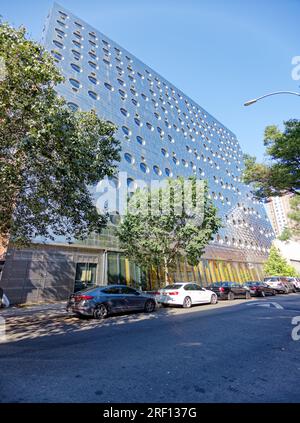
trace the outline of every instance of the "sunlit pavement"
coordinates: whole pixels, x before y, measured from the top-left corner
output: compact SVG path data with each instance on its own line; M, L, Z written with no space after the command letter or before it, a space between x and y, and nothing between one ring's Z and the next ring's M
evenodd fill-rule
M149 315L142 313L112 317L102 322L87 319L81 320L67 315L60 304L36 311L28 314L9 316L6 309L7 342L0 344L1 375L0 382L0 401L5 402L220 402L300 402L300 396L300 341L292 340L292 318L300 315L300 294L261 299L225 301L213 306L198 306L188 310L166 308ZM30 310L18 310L26 313Z

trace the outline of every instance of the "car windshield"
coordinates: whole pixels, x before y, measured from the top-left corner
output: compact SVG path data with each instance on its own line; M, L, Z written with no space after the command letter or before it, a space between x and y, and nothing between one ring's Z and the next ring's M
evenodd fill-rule
M173 284L166 286L164 289L168 290L173 289L180 289L182 286L182 284Z

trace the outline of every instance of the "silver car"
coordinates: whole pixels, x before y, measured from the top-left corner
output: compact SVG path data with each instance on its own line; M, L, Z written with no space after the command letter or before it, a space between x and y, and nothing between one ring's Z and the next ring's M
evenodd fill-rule
M133 311L142 310L148 313L153 312L157 306L155 300L148 295L126 285L110 285L106 286L96 287L74 293L70 298L67 305L67 311L72 312L78 315L89 316L93 317L97 319L102 319L112 314Z

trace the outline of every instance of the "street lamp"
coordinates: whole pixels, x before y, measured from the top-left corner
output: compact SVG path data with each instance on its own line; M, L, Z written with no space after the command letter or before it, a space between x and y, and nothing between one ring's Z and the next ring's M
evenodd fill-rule
M244 103L244 106L248 106L253 104L257 102L257 101L266 97L273 96L271 95L284 94L289 94L293 95L300 96L300 93L296 92L288 91L279 91L277 92L273 92L262 96L255 99L250 100Z

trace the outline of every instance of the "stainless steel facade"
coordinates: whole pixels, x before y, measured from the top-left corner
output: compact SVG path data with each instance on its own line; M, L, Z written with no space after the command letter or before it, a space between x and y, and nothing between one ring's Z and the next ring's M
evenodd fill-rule
M173 277L189 279L200 278L204 283L225 278L246 280L247 278L262 277L261 263L265 260L274 235L263 205L253 199L249 188L240 180L243 167L242 151L235 135L205 110L168 81L109 38L56 3L47 18L43 33L43 45L54 57L58 66L65 78L65 82L57 88L58 93L64 97L71 108L84 110L95 109L101 118L112 122L118 126L117 138L122 141L122 159L118 169L127 173L129 181L161 179L180 176L187 177L194 175L198 178L208 180L210 195L214 200L225 225L209 246L204 257L197 270L186 267L182 270L179 263L177 275ZM85 243L85 247L100 248L104 251L117 249L107 230L102 238L92 238ZM126 269L126 280L132 282ZM235 266L226 267L229 262L234 262ZM104 276L97 284L105 282ZM256 273L251 273L251 269L256 269Z
M122 142L122 159L119 169L127 172L129 178L149 180L180 175L186 177L194 175L209 182L210 194L214 200L226 224L214 241L218 244L250 250L264 256L274 235L264 207L252 198L249 188L241 182L241 174L243 167L242 152L235 135L206 111L169 82L116 43L82 20L55 3L47 19L44 31L44 45L56 59L57 65L65 77L65 83L58 88L58 92L68 100L70 107L86 110L94 108L101 117L116 124L119 128L117 136Z

